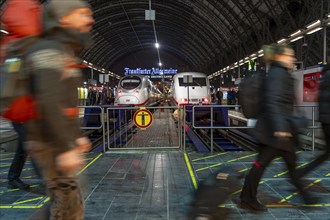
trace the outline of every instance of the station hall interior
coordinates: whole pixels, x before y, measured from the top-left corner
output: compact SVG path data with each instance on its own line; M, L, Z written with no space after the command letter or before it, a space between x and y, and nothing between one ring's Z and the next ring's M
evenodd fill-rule
M297 106L308 120L308 127L300 135L301 145L296 153L298 159L297 168L304 167L313 161L326 147L324 136L318 119L317 84L320 80L322 68L330 62L330 0L85 0L91 5L95 21L91 33L93 44L79 55L83 81L77 92L81 129L92 141L93 149L85 155L85 165L78 174L83 184L85 207L85 219L125 219L144 220L163 219L172 220L199 219L191 217L198 208L192 206L198 188L217 173L236 172L239 178L227 199L219 204L215 216L201 216L200 219L297 219L316 220L330 219L330 160L326 161L306 177L306 189L320 198L316 204L305 204L290 182L284 161L279 158L275 158L261 179L258 198L269 208L266 212L250 212L239 206L240 194L244 179L260 150L253 137L253 127L256 122L245 117L238 102L229 100L231 91L239 91L241 81L255 72L264 72L269 69L264 59L264 45L290 45L295 52L296 62L294 72L297 84ZM15 151L17 136L8 120L0 118L0 219L38 219L47 212L50 198L46 195L43 183L37 176L29 158L23 170L22 180L31 186L29 190L7 188L7 173ZM127 92L135 83L141 85L130 97ZM217 102L215 96L217 89L223 92L222 102ZM6 0L0 0L1 15L6 5ZM148 97L137 97L143 93L143 87L148 93ZM5 26L1 27L1 34L8 34ZM38 0L44 6L49 0ZM174 95L174 86L179 94ZM193 98L198 93L203 95Z

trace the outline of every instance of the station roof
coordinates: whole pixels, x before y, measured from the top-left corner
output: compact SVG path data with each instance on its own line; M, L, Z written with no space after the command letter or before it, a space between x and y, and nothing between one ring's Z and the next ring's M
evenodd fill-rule
M329 11L330 3L326 1L304 0L150 0L88 0L94 11L94 17L96 22L92 31L94 43L93 47L86 50L81 55L83 59L107 70L112 71L122 76L124 67L135 68L145 68L158 67L159 59L163 64L165 68L177 68L181 70L198 71L210 74L217 70L235 62L256 51L260 50L263 44L269 44L289 35L294 31L321 17ZM315 53L314 57L310 55L310 62L316 62L316 56L322 56L322 41L319 45L313 45L310 53ZM155 18L154 22L145 19L145 11L150 9L155 10ZM156 37L160 46L158 55L155 45Z

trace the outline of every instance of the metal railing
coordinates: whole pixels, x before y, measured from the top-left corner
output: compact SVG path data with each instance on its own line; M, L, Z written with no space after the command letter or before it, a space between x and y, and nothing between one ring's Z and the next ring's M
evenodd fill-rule
M176 110L180 111L178 107L172 106L145 107L141 107L148 110L152 112L154 122L151 126L144 131L136 126L134 123L134 113L138 110L142 108L138 107L126 107L122 106L120 107L106 107L105 121L106 125L104 126L107 130L106 135L106 150L123 149L127 150L132 149L136 150L141 149L156 149L173 148L177 149L181 148L182 136L181 137L182 129L180 118L178 121L177 132L178 143L171 144L165 143L165 145L160 144L163 136L161 132L162 130L165 133L170 131L163 128L162 125L156 125L160 127L154 128L152 127L156 120L160 120L161 116L166 114L167 116ZM171 126L174 130L173 124L169 125L168 123L172 123L167 120L167 124L162 124L165 126ZM140 136L146 136L147 140L142 140L138 138ZM153 136L153 132L155 132L156 130L157 136ZM146 132L150 132L152 134L146 135ZM168 133L165 135L169 135Z
M232 119L228 116L227 120L228 125L214 125L214 108L231 108L236 110L236 111L240 109L240 105L197 105L192 107L192 127L195 129L210 129L211 133L210 132L211 138L210 137L211 143L211 152L213 152L213 135L214 129L251 129L255 126L250 126L248 122L251 120L240 116L236 116L236 119L246 120L247 124L246 126L231 126L230 123L230 119ZM316 126L316 110L318 106L319 105L313 104L309 105L296 105L293 107L298 108L311 108L311 111L299 111L297 112L301 115L306 115L307 112L307 119L311 119L312 125L307 127L306 129L311 129L312 131L312 151L315 151L315 130L321 128L320 126ZM196 124L196 111L197 113L200 108L207 109L209 108L210 117L209 124L203 125L203 126ZM185 133L184 135L184 150L185 148ZM186 106L183 111L186 112ZM184 124L186 124L186 121L184 121Z

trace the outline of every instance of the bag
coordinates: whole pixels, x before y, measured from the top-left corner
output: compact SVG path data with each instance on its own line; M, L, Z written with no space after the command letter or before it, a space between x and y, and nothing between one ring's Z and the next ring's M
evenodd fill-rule
M24 57L26 49L40 39L38 36L31 36L29 37L23 38L14 42L10 46L10 48L19 48L19 49L8 52L4 60L5 60L3 65L1 69L0 80L1 81L0 86L0 110L1 116L11 121L20 123L25 122L29 120L35 119L37 115L35 102L31 94L31 82L29 74L24 69Z
M240 180L242 177L239 173L232 168L228 167L223 167L216 171L215 174L212 174L202 181L195 193L193 200L190 206L189 219L227 219L227 217L230 213L230 209L224 208L219 208L219 204L220 205L224 204L229 197L235 192L240 189Z
M263 105L264 103L263 98L264 90L264 86L266 78L266 73L262 72L255 72L251 74L253 75L247 77L242 80L240 84L238 102L241 106L242 112L246 118L251 118L258 119L260 116L263 110Z

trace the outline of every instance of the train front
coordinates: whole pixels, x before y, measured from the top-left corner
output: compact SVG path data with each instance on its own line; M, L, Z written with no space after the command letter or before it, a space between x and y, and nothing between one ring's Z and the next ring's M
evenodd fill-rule
M115 101L115 105L131 105L138 106L145 105L148 100L148 93L147 89L143 87L143 82L144 78L140 76L139 76L129 75L131 76L126 76L122 78L119 82L116 96Z

